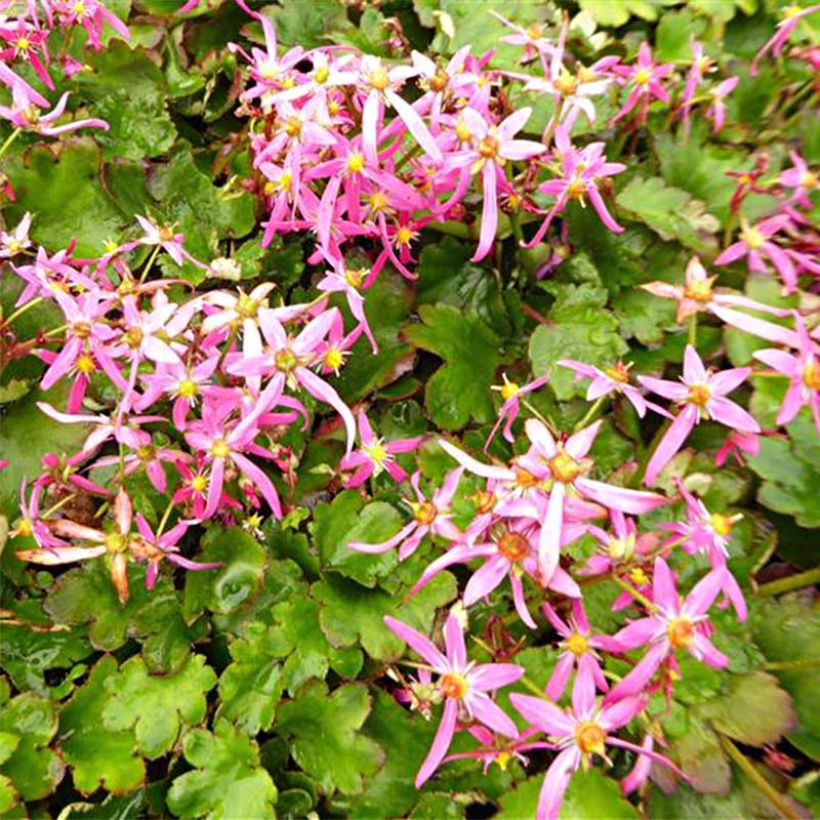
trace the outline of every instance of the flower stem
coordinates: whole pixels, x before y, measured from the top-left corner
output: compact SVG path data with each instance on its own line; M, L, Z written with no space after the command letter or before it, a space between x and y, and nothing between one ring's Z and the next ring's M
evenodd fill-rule
M15 311L8 317L2 321L2 325L8 326L31 308L42 302L43 302L43 297L37 297L27 302Z
M608 397L602 396L595 401L584 416L575 426L573 432L577 432L585 427L595 419L600 409Z
M161 246L157 244L152 251L144 267L140 277L139 284L143 284L152 268L158 255Z
M718 734L719 739L723 749L744 774L772 804L781 816L790 820L798 820L798 815L783 798L783 797L744 755L730 739L724 735Z
M757 590L756 594L760 597L770 597L794 590L820 583L820 568L815 568L806 571L760 585Z
M697 312L690 315L688 322L688 343L693 347L697 348L697 337L698 317Z
M171 512L174 506L174 501L173 496L169 500L169 502L164 512L156 533L158 539L162 534L168 521Z
M651 611L656 611L657 609L656 605L629 583L615 575L613 575L612 580L625 591Z
M820 658L814 659L770 662L763 664L763 669L768 671L793 670L806 669L820 667Z
M0 149L0 159L4 156L6 152L16 140L22 131L22 128L16 128L9 136L5 141Z

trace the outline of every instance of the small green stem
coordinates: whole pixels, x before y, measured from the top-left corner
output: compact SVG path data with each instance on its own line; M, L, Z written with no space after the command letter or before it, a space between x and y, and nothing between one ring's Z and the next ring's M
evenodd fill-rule
M688 344L696 348L697 344L698 312L691 314L688 321Z
M577 432L585 427L595 419L600 409L607 400L607 396L601 396L595 401L584 416L575 426L573 432Z
M153 266L160 250L160 246L159 244L155 246L150 255L147 262L144 267L139 280L140 285L146 281L147 277Z
M732 760L741 770L744 774L772 804L781 816L790 820L795 820L799 817L781 795L745 756L729 738L722 734L718 734L719 740L725 751Z
M170 514L174 506L174 501L172 496L165 510L162 518L157 529L156 534L158 539L162 534L170 516Z
M5 141L0 149L0 159L4 156L6 152L16 140L22 131L22 128L16 128L9 136Z
M756 594L760 597L770 597L820 583L820 568L816 568L763 584L758 587Z
M774 671L800 669L804 669L820 667L820 658L815 659L769 662L764 664L762 668L768 671Z
M613 574L612 580L625 591L651 611L657 611L657 606L638 590L630 584Z
M393 172L396 173L409 161L419 154L421 150L421 145L416 144L397 162Z
M15 311L8 317L2 321L2 325L8 326L31 308L44 301L42 297L38 297L27 302Z

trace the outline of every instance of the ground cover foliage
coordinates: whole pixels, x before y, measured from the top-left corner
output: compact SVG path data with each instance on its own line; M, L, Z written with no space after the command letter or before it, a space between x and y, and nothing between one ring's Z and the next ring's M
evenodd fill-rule
M820 5L753 0L426 0L254 2L250 0L0 0L0 771L0 813L9 817L805 817L818 810L816 678L820 624L816 600L820 406L818 214Z

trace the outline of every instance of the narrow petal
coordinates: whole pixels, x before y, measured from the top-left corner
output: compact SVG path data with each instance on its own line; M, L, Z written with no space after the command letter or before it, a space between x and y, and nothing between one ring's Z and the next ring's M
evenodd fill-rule
M506 713L484 693L470 693L465 700L468 707L477 719L495 731L507 737L512 738L518 737L518 731L516 725Z
M573 746L562 751L551 764L548 770L540 793L536 816L538 820L557 820L565 793L572 775L580 763L580 754L577 748Z
M414 651L435 668L441 670L449 668L449 663L445 657L428 638L400 621L390 616L384 616L384 622L396 635L407 643Z
M464 590L463 599L464 605L469 607L498 587L510 570L510 563L501 556L493 556L487 562L472 575Z
M510 701L514 707L528 723L547 734L562 737L572 736L574 730L574 721L566 713L553 703L544 699L512 692L510 696Z
M447 656L454 669L463 669L467 664L467 652L465 643L463 630L459 619L452 611L448 616L443 631Z
M663 468L674 456L678 452L697 421L697 408L689 403L675 418L666 433L658 444L646 468L645 484L651 486Z

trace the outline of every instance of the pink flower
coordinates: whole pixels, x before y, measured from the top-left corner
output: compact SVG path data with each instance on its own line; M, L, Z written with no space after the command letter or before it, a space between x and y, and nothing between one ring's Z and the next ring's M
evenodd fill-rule
M638 121L642 123L646 122L649 106L654 98L666 103L669 103L669 94L661 83L674 69L673 64L669 63L658 65L654 63L649 45L645 40L640 46L636 63L632 66L616 66L614 70L623 80L625 84L631 85L631 90L627 99L623 106L616 115L612 118L611 123L615 123L627 115L640 103Z
M99 0L54 0L53 7L63 26L72 26L78 23L84 28L88 35L88 39L93 48L99 50L103 47L101 38L104 25L108 24L122 37L126 40L130 40L130 32L126 25Z
M809 335L802 317L794 312L799 342L797 353L793 355L784 351L773 349L760 350L754 353L754 357L783 375L789 377L789 385L777 417L777 425L784 425L792 421L803 406L808 406L812 413L818 433L820 433L820 358L817 346Z
M811 201L808 196L809 192L814 191L820 184L817 174L811 171L805 160L797 152L791 151L790 156L794 166L781 172L777 180L781 186L792 189L790 200L794 201L806 208L812 208Z
M595 754L606 759L606 745L623 748L640 755L647 755L683 776L670 761L644 748L623 740L610 736L611 732L624 726L645 708L646 699L638 696L624 698L616 702L608 700L602 706L596 702L595 691L590 679L584 677L577 680L572 692L572 708L565 711L546 699L516 693L510 694L510 700L518 712L535 728L546 734L560 751L549 767L541 790L536 814L537 820L557 820L564 794L573 773L581 766L587 767Z
M162 560L166 559L175 564L189 570L202 570L215 569L225 566L219 562L197 562L186 558L179 554L177 544L185 534L191 522L182 521L163 534L157 536L142 514L136 513L136 525L141 538L134 541L132 552L137 561L145 561L147 565L145 581L145 585L148 590L153 589L159 574L159 567Z
M708 92L711 102L706 111L707 118L711 118L713 122L713 133L719 132L723 127L725 119L725 107L724 100L737 86L740 78L735 77L724 80Z
M49 57L47 42L49 30L41 30L19 17L13 25L0 25L0 37L8 43L8 47L0 51L0 59L10 60L16 57L26 60L34 70L42 81L50 90L54 90L54 84L44 64L48 65ZM37 55L39 51L42 55L43 60Z
M588 198L600 219L608 229L616 233L622 232L623 228L615 222L607 209L598 187L602 179L626 171L626 166L620 163L610 163L605 160L603 142L591 143L579 151L571 145L568 129L561 125L555 131L556 156L561 161L562 177L549 180L539 186L539 192L556 197L556 201L533 238L526 243L524 247L533 247L541 241L554 217L563 212L569 202L575 200L583 205Z
M27 92L23 86L18 83L12 87L13 104L11 108L7 106L0 106L0 117L8 120L17 128L35 132L45 136L56 136L83 128L99 128L103 130L108 130L109 126L105 121L98 119L81 119L62 125L51 125L63 115L69 95L68 91L64 93L51 112L45 115L41 115L37 108L33 105Z
M718 450L715 457L715 466L722 467L730 455L733 455L738 464L744 466L743 453L753 457L758 455L760 449L759 436L754 433L745 433L733 430L729 434L725 442Z
M387 541L377 544L368 544L361 542L351 542L348 546L354 550L367 553L382 553L399 545L399 560L403 561L415 552L425 536L438 536L450 541L455 541L461 538L463 534L451 521L450 506L463 471L462 467L449 472L441 488L435 491L431 499L427 500L419 488L420 472L413 473L411 482L417 501L404 501L413 513L413 520Z
M535 419L529 419L526 424L526 433L532 445L528 455L519 462L526 469L530 465L535 469L546 467L552 484L539 544L539 562L544 579L550 579L558 565L565 504L568 496L586 498L609 508L635 514L646 512L666 503L666 499L654 493L632 490L589 479L585 475L593 464L586 456L594 441L602 422L598 421L560 442L556 441L543 423Z
M544 152L545 148L542 143L514 138L527 122L532 112L530 107L521 108L496 125L491 124L480 112L468 107L461 112L458 126L469 141L467 148L447 160L472 174L481 172L483 185L483 202L479 244L472 260L479 261L489 253L495 238L498 220L497 194L499 186L506 187L507 183L503 169L506 161L526 160Z
M759 62L765 54L770 50L774 57L778 57L784 46L796 29L800 20L807 16L812 14L820 9L820 3L804 7L795 4L787 7L784 11L784 19L777 24L777 31L763 46L756 54L751 64L749 73L753 77L757 75Z
M743 223L739 241L726 248L715 260L715 266L727 265L741 258L746 257L749 270L764 273L768 271L763 258L768 258L780 275L787 290L793 293L797 284L797 275L789 255L772 240L773 236L788 225L789 217L781 214L764 220L754 226Z
M0 259L9 259L26 250L31 247L31 241L29 238L29 231L31 224L32 217L31 213L26 212L16 227L11 231L0 230Z
M506 441L512 443L514 439L512 432L512 426L519 414L521 397L538 389L549 381L548 373L522 386L508 380L506 374L502 374L504 383L500 386L493 386L492 389L500 391L503 401L502 407L499 411L497 420L486 441L484 447L486 451L502 423L504 423L503 436Z
M360 486L372 475L378 476L381 472L386 471L394 481L401 482L407 478L407 473L395 462L394 455L400 453L411 452L417 449L423 437L417 437L386 442L375 435L364 411L360 410L358 414L358 429L361 446L359 450L346 455L339 464L340 470L353 471L353 475L344 484L351 488Z
M623 365L620 361L605 371L585 363L567 359L556 362L561 366L574 370L576 374L576 381L587 377L592 380L586 396L586 401L593 401L615 391L627 398L641 418L646 414L647 403L637 388L629 384L629 371L631 364Z
M617 645L607 636L593 635L581 599L576 597L572 602L572 614L568 623L561 619L551 605L546 602L542 605L542 610L555 630L561 637L558 660L545 690L548 697L553 700L558 700L564 692L573 668L577 668L577 677L586 676L592 679L593 685L605 693L609 688L600 665L600 656L595 650L610 651L617 650Z
M432 672L438 676L436 683L439 699L444 701L442 719L430 750L415 779L415 784L418 789L426 782L443 760L452 740L458 719L474 720L509 738L518 738L518 731L513 721L491 699L488 693L515 682L522 676L524 669L514 664L478 664L468 661L462 625L457 615L451 611L443 629L446 653L442 654L428 638L395 618L385 615L384 622L397 636L403 640L429 664Z
M795 332L789 329L744 313L735 308L744 308L779 316L788 315L788 311L778 309L741 295L722 290L715 290L713 286L716 276L709 277L698 257L694 255L687 265L683 287L660 281L645 284L640 287L656 296L677 300L676 320L680 323L699 312L706 312L715 316L725 323L764 339L795 346L798 340Z
M728 570L724 567L712 570L698 582L685 599L681 602L672 573L664 560L660 557L655 560L652 598L655 609L649 616L631 622L614 636L613 640L625 651L648 644L649 649L642 659L609 693L606 702L615 703L622 698L634 695L644 690L657 669L679 649L686 650L696 659L714 668L724 668L730 660L715 648L708 636L707 612L724 585Z
M638 377L641 384L651 391L680 404L682 408L657 446L647 465L644 483L651 486L663 468L679 450L695 425L704 419L710 419L734 429L752 433L761 432L758 423L749 413L725 396L745 381L751 371L748 367L731 369L718 373L712 373L706 370L694 347L687 345L684 356L683 374L679 383L645 376Z

